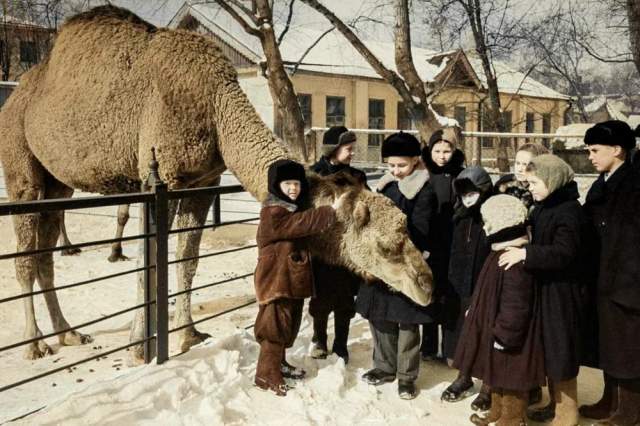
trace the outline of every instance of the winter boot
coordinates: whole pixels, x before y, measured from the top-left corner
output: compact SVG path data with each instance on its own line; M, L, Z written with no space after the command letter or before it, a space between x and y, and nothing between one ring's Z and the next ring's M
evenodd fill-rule
M529 400L528 402L529 406L537 404L542 400L542 391L541 387L537 386L539 387L534 388L529 391Z
M406 380L398 380L398 393L400 398L406 400L410 400L416 398L417 394L417 390L416 390L414 381L412 380L404 381Z
M327 343L327 324L328 320L327 317L313 317L313 330L314 330L312 338L313 346L310 356L315 359L324 359L328 356Z
M286 359L282 359L280 366L280 372L281 370L282 377L296 380L300 380L304 378L307 372L301 368L293 366L286 361Z
M283 379L280 369L280 364L282 359L283 347L279 344L263 340L260 344L260 352L256 368L255 385L261 389L271 391L280 396L286 396L288 388Z
M581 416L592 419L601 420L608 418L616 411L618 403L618 388L615 379L603 372L604 382L604 389L602 397L597 403L590 405L584 405L579 407L579 412Z
M349 355L347 347L348 336L349 332L350 321L350 317L340 313L335 313L335 336L333 344L332 351L334 353L340 357L344 360L345 364L349 362Z
M496 426L526 426L526 410L528 403L528 392L516 391L504 391L502 398L502 412L500 418L496 421Z
M395 373L389 373L377 368L375 368L363 374L362 379L368 384L376 386L386 383L393 382L396 377Z
M640 424L640 379L635 379L631 380L619 380L617 388L618 400L618 405L616 410L613 415L599 424L610 426L636 426Z
M444 390L441 396L441 400L449 402L456 402L461 400L469 396L473 387L473 382L470 377L462 374L459 374L455 381Z
M553 390L553 398L556 404L555 415L551 423L551 426L576 426L579 422L579 417L577 401L577 382L576 378L568 380L554 383Z
M471 406L472 410L477 411L488 411L491 407L491 390L489 386L483 384L479 393L477 397L472 401Z
M486 416L481 416L475 413L471 415L470 420L473 424L482 426L486 426L492 423L497 421L501 417L502 411L502 394L497 391L491 391L491 408L489 412Z
M543 407L535 408L531 408L527 410L527 416L530 420L541 423L545 423L553 419L555 415L556 405L553 395L554 389L553 383L550 379L548 382L549 403Z

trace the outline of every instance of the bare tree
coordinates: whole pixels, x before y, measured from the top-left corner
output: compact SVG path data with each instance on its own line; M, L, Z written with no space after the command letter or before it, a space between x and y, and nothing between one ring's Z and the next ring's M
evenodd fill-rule
M259 39L267 62L263 64L263 74L267 78L274 103L278 114L283 125L284 140L291 146L294 155L304 162L309 161L304 135L304 118L292 83L285 69L278 44L282 39L278 40L275 35L273 17L273 11L271 2L267 0L251 0L250 4L239 0L216 0L212 2L219 5L237 21L247 33Z
M412 58L408 0L393 0L395 16L394 36L395 40L395 59L397 72L389 69L378 59L347 24L326 7L316 0L300 0L327 18L331 23L351 44L380 76L397 91L411 117L415 122L421 137L425 141L429 139L431 133L442 126L431 108L431 102L440 89L436 82L423 82L416 69Z
M633 59L637 69L640 73L640 2L633 0L626 0L626 7L629 26L629 35Z

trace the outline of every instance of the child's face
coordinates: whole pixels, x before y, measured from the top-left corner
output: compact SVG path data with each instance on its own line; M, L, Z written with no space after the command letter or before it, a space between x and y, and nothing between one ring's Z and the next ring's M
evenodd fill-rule
M280 182L279 186L282 193L289 197L293 202L299 197L301 190L301 182L298 180L285 180Z
M405 177L410 175L414 170L417 164L419 157L393 156L387 158L387 162L389 171L396 179L401 180Z
M528 183L528 189L531 193L534 200L538 202L542 201L549 196L549 191L545 183L538 177L532 173L526 173L526 180Z
M453 152L452 146L447 142L442 141L435 144L431 152L431 156L436 165L442 167L446 165L450 160L452 156Z
M620 146L611 146L595 144L587 146L589 153L589 159L599 173L605 172L606 173L611 171L620 160L622 149Z
M517 180L521 182L525 182L526 180L525 171L526 173L526 168L530 163L533 157L533 154L527 151L518 151L515 157L514 172Z
M354 153L354 143L350 143L341 146L337 149L333 157L333 160L338 163L348 165L351 163Z
M480 197L480 193L477 191L471 191L473 192L468 192L461 195L461 200L464 206L468 208L472 207L473 206L479 201Z

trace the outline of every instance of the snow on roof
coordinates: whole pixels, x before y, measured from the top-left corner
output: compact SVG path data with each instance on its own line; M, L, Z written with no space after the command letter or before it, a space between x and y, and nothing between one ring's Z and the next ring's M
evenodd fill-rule
M350 44L338 30L334 30L327 34L307 53L298 69L314 72L367 77L381 79L379 75L354 47ZM248 57L263 58L261 46L257 38L246 33L236 21L216 4L185 4L168 25L175 28L186 12L193 11L193 15L209 30L215 33ZM499 87L502 93L518 93L529 96L569 100L571 98L552 89L499 61L494 61ZM292 24L280 47L281 54L284 61L298 63L307 50L320 36L324 32L315 25ZM437 52L413 46L412 51L415 66L421 79L427 82L433 81L445 68L448 62L448 57L454 52ZM396 71L394 43L369 41L362 41L387 68ZM482 83L486 88L486 82L480 60L468 55L469 62ZM446 56L438 65L431 64L429 60L439 56ZM276 34L281 33L282 25L275 24ZM250 57L245 50L252 52Z
M589 128L593 127L595 123L575 123L559 127L556 131L554 136L554 140L559 140L565 142L565 147L568 149L574 149L584 147L584 136ZM569 134L572 137L568 137ZM575 136L580 135L582 136Z
M27 26L41 26L34 22L29 20L17 18L17 17L9 15L0 14L0 24L5 24L3 23L9 24Z

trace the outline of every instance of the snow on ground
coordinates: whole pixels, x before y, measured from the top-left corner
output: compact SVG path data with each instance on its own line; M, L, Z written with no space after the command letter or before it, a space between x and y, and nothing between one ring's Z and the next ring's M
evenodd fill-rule
M289 354L291 363L304 366L309 376L283 399L257 389L252 384L258 350L250 329L257 311L255 304L203 323L198 328L214 337L184 354L179 354L176 337L170 337L172 359L163 365L127 366L127 351L121 351L4 392L0 393L0 424L31 413L16 422L20 424L283 424L319 424L468 425L470 399L454 404L440 402L439 395L456 374L441 363L422 363L418 386L421 394L413 401L399 400L394 382L377 388L362 383L360 376L371 367L372 341L366 321L359 317L354 320L349 342L351 361L347 366L334 355L323 361L307 357L312 333L308 317L303 323L299 337ZM93 343L78 347L61 347L54 338L46 339L56 354L36 361L23 360L21 347L0 353L0 387L128 343L130 313L81 329L95 338ZM60 291L59 298L67 320L73 325L132 306L135 302L135 276L130 275ZM124 251L132 260L111 265L106 260L110 250L108 246L87 248L77 257L56 257L56 284L63 285L136 267L136 242L125 243ZM194 292L192 303L195 320L253 300L253 281L249 278ZM68 212L67 226L72 242L111 238L115 231L115 207ZM252 272L255 267L256 251L251 249L201 260L193 286ZM255 223L204 231L201 253L255 243ZM0 305L0 347L22 340L24 321L22 302L14 301ZM229 194L222 198L222 220L256 217L260 206L247 194ZM581 403L595 401L601 391L600 375L596 370L583 369L579 379ZM0 261L0 299L21 292L16 282L13 261ZM15 251L15 240L10 218L0 216L0 254ZM53 331L42 296L35 296L35 307L39 325L44 334ZM125 235L135 235L137 210L132 209L132 222L127 226ZM175 291L175 273L170 272L170 291ZM176 237L170 239L170 257L175 253ZM232 177L226 175L222 184L235 183Z

